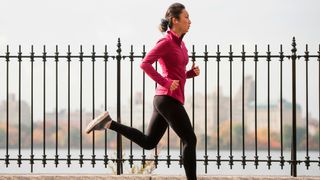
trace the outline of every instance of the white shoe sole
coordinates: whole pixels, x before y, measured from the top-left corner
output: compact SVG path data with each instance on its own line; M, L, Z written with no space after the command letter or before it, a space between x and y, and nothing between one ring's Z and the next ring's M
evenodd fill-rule
M92 130L93 128L107 117L109 116L109 113L107 112L105 112L103 113L94 119L87 125L86 132L88 135Z

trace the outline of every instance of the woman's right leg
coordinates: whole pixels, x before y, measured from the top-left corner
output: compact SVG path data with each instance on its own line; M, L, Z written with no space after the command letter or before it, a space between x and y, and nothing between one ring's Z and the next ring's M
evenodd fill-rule
M134 142L145 149L153 149L158 143L167 129L168 125L165 119L157 112L155 108L154 108L152 116L148 126L148 129L146 134L144 134L140 131L136 129L116 122L117 121L112 121L109 128L121 134Z

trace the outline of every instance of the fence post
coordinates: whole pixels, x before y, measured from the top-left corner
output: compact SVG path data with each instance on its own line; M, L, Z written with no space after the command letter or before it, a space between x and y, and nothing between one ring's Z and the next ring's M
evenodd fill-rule
M120 97L121 95L121 62L121 47L120 38L118 38L117 48L118 46L116 59L117 61L117 122L120 123L121 123L121 101ZM119 133L117 133L117 162L116 160L117 166L117 175L119 175L123 173L122 158L122 141L121 134Z
M5 161L6 167L7 169L10 163L9 160L10 155L9 154L9 64L10 58L9 45L7 45L6 60L6 93L6 150Z
M296 50L297 52L296 46L295 37L293 37L292 48L292 54L291 58L292 62L292 105L292 114L292 138L291 157L291 176L296 177L297 175L297 169L296 152L297 154L296 145L296 57L297 59Z

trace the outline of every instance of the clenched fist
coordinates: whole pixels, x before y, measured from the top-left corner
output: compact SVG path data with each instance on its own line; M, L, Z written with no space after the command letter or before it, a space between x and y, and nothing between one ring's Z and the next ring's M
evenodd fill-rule
M170 90L173 91L179 87L179 80L173 80L173 81L170 87Z
M195 62L194 64L193 62L192 69L195 73L197 77L200 73L200 70L198 66L195 66Z

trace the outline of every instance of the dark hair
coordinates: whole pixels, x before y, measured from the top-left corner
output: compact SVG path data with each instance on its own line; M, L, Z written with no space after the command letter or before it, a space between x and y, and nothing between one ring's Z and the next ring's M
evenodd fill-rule
M164 19L161 19L161 22L159 26L159 30L162 32L166 32L169 26L170 29L172 26L172 18L180 19L179 18L179 16L185 8L185 6L183 4L179 3L175 3L171 5L170 5L166 12L165 17Z

